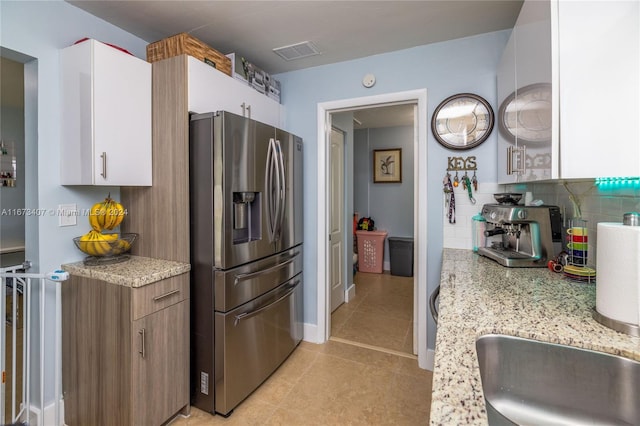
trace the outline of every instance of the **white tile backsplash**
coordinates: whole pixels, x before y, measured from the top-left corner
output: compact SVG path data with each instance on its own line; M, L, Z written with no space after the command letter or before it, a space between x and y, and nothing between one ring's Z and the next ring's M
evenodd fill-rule
M472 194L476 201L473 205L468 196L468 192L463 189L461 185L454 189L456 212L456 223L451 225L448 221L448 211L445 205L445 197L444 192L442 197L444 210L443 219L443 248L472 249L472 217L480 212L484 204L495 203L493 193L504 192L504 185L500 185L496 183L484 183L480 182L478 186L478 191L473 191Z

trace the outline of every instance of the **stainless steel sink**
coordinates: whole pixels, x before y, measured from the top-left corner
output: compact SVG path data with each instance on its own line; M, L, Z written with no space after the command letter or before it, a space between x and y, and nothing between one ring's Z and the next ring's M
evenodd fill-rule
M491 334L477 338L476 348L489 421L489 425L587 425L640 425L640 362L617 356L569 346L548 343L511 336Z

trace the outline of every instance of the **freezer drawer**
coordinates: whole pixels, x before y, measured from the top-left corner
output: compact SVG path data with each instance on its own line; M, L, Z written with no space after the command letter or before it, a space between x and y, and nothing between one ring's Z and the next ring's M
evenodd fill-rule
M215 295L214 293L215 311L222 312L227 312L276 288L301 272L303 267L302 244L291 249L273 256L225 271L219 270L214 270Z
M303 329L302 306L302 273L287 282L259 298L227 313L215 313L215 371L214 375L215 385L215 412L227 415L277 369L302 339Z

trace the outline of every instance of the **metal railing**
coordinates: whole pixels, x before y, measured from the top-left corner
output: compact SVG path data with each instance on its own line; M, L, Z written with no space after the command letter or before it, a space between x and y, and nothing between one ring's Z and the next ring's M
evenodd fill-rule
M0 318L6 318L6 327L0 327L0 339L2 350L0 356L1 381L0 386L0 424L9 423L24 423L31 424L31 410L35 412L37 425L62 425L60 405L61 395L61 317L60 313L61 299L61 289L58 283L69 278L65 271L56 271L46 274L28 273L24 272L28 264L0 268L0 283L5 291L5 301L0 304ZM45 405L45 322L52 311L55 315L54 385L55 391L53 417L46 414ZM39 367L38 388L35 392L31 389L32 375L32 335L37 332L39 341ZM32 299L38 294L39 328L34 328ZM47 294L50 290L56 294L53 306L47 302ZM39 405L32 405L32 395L39 391ZM11 297L10 312L7 312L7 297ZM10 349L10 365L7 365L7 349ZM7 391L10 391L10 400L7 405ZM21 355L17 348L22 345ZM7 390L7 379L11 385ZM6 336L10 333L10 339Z

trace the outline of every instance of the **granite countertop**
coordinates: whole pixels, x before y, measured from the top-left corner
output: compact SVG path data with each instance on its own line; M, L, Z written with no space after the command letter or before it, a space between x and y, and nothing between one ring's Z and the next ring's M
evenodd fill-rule
M436 341L431 412L431 425L472 424L487 425L487 415L475 348L476 337L486 334L497 333L580 347L640 360L640 338L627 336L604 327L591 318L595 303L595 284L573 282L545 268L506 268L487 258L479 256L470 250L445 249L443 253L439 302L439 320Z
M108 265L94 266L86 266L83 261L61 265L62 269L74 275L102 280L111 283L136 288L158 281L185 273L190 271L190 264L174 261L144 257L132 256L128 260L120 263Z

